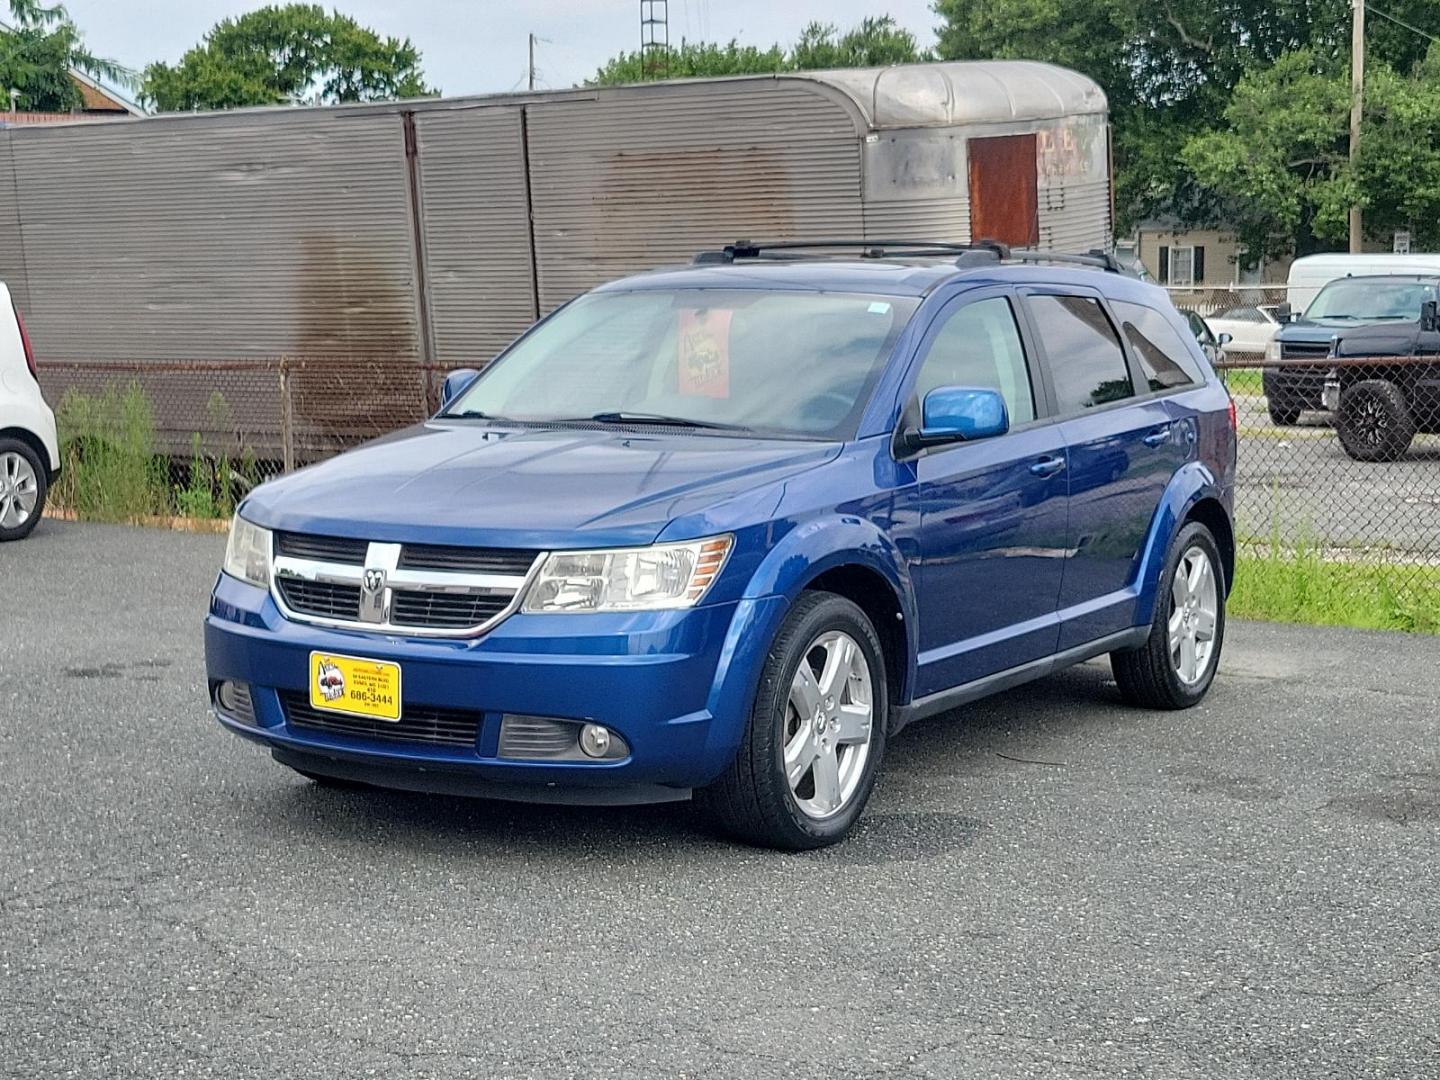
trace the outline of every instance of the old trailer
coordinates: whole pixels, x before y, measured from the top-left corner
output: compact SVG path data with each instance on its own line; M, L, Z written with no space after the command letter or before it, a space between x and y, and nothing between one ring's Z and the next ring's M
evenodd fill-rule
M51 387L137 371L155 402L163 430L204 430L201 412L221 388L231 422L258 436L287 424L318 437L351 421L364 402L311 389L282 404L270 376L237 382L240 374L286 362L307 371L325 357L373 365L378 408L393 397L396 365L445 367L483 363L540 315L605 279L670 262L736 238L917 237L957 241L984 238L1074 251L1108 246L1112 227L1106 101L1098 85L1075 72L1039 63L996 60L669 82L633 86L322 108L278 108L164 116L115 122L0 129L0 267L50 368Z

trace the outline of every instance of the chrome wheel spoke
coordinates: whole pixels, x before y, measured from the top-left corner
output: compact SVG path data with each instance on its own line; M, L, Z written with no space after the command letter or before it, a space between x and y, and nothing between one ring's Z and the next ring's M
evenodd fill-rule
M793 791L801 782L814 763L816 756L815 740L808 724L802 723L796 733L787 744L784 751L784 764L788 783Z
M818 682L818 686L822 697L826 699L826 708L833 708L833 703L839 690L850 676L856 651L855 641L846 636L838 636L826 643L825 661Z
M1221 601L1216 574L1209 555L1197 545L1187 550L1176 565L1171 592L1171 607L1167 625L1167 642L1173 668L1180 680L1189 686L1200 682L1210 669L1215 651Z
M829 814L839 809L842 804L842 793L839 760L835 747L821 748L814 761L813 772L815 793L814 801L823 814Z
M836 740L839 744L850 745L869 742L872 716L872 708L869 704L852 703L839 706L837 712L839 723Z
M1192 682L1196 680L1198 663L1196 646L1196 642L1193 634L1187 633L1181 638L1180 645L1179 670L1181 678L1187 682Z
M1197 640L1201 642L1208 642L1214 639L1217 621L1215 612L1202 607L1197 610L1197 620L1195 629Z
M809 722L821 708L822 695L814 674L810 668L807 660L802 660L792 682L790 693L790 703L803 722Z

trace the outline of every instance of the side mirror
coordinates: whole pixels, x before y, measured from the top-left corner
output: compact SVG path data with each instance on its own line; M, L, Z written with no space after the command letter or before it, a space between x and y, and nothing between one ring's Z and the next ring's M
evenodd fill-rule
M1217 344L1222 349L1233 341L1233 335L1227 332L1223 332L1217 336Z
M1282 302L1274 307L1274 314L1277 321L1282 324L1286 324L1292 321L1293 317L1293 310L1291 306L1288 302Z
M1440 305L1434 299L1421 303L1420 328L1422 332L1435 332L1440 329Z
M969 387L940 387L929 392L923 401L921 428L906 430L903 439L906 448L912 451L948 443L989 438L1005 434L1009 429L1008 411L1002 395L993 389Z
M479 375L478 370L466 368L452 371L445 378L442 390L440 407L444 411Z

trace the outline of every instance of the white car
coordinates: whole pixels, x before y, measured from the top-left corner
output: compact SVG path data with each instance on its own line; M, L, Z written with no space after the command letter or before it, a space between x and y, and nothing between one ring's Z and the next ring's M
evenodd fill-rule
M60 471L60 456L54 415L44 400L38 381L33 351L7 287L0 283L0 542L19 540L29 535L40 519L49 487Z
M1223 347L1226 355L1237 355L1263 357L1271 340L1281 325L1276 315L1276 305L1235 306L1206 320L1215 334L1229 333L1231 340Z

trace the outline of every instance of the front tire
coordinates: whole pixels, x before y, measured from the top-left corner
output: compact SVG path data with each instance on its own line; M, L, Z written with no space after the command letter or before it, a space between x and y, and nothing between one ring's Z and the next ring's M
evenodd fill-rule
M1146 642L1138 648L1110 653L1111 665L1121 696L1127 703L1146 708L1175 710L1192 707L1204 698L1213 680L1219 663L1225 631L1225 587L1223 565L1213 536L1204 525L1193 521L1182 528L1172 544L1155 607L1155 614Z
M713 784L696 792L696 802L728 833L752 844L785 850L808 850L835 844L846 836L868 801L885 748L889 706L882 647L871 621L856 604L833 593L807 592L792 607L769 649L742 745L729 767Z
M34 530L42 515L48 489L47 474L35 451L27 444L17 439L0 439L0 542L23 540Z
M1403 456L1413 441L1417 426L1404 394L1394 383L1379 378L1361 381L1346 389L1341 396L1336 427L1342 446L1352 459L1369 462L1387 462L1396 460Z

